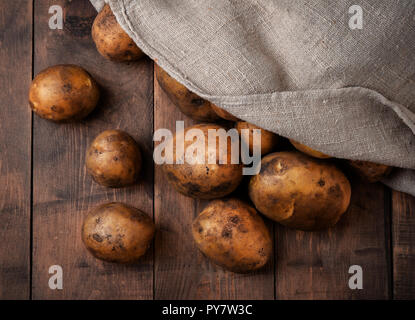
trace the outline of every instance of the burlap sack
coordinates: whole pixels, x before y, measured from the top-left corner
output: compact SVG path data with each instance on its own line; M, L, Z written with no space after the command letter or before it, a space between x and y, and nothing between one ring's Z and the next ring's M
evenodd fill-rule
M415 0L367 0L352 1L311 0L108 0L117 20L142 50L170 74L193 91L242 119L336 157L370 161L398 167L385 183L393 188L415 195L415 88ZM349 21L354 19L356 11L348 11L353 4L362 7L362 29L350 29ZM103 0L91 0L98 10L102 7Z

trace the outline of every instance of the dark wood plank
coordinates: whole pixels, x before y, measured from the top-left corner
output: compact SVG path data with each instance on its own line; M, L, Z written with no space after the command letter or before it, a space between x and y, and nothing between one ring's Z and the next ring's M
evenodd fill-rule
M155 249L155 299L274 299L274 276L272 263L262 270L254 274L240 275L228 272L212 264L199 252L194 244L191 233L191 222L203 209L207 202L191 199L180 194L167 184L160 167L155 166L155 220L160 230L156 237ZM155 130L165 127L175 133L176 120L185 120L185 128L195 123L184 115L174 106L155 80L154 99Z
M28 104L27 97L32 75L32 1L0 1L0 120L0 183L1 187L0 200L0 299L28 299L30 295L30 202L31 192L30 188L31 180L31 112Z
M393 291L393 295L394 299L415 299L415 197L399 192L393 192L392 199L392 217L393 227L392 231L393 255L393 282L394 286Z
M389 299L389 257L388 246L389 242L388 223L389 210L387 198L389 194L381 184L368 184L362 181L354 180L352 184L352 198L350 208L335 227L328 231L311 233L291 230L281 227L277 228L276 284L277 291L275 298L279 299ZM360 265L363 270L363 290L351 290L348 285L350 275L348 271L351 265Z
M33 299L151 299L153 295L153 267L152 250L137 264L132 266L118 265L102 262L93 258L83 247L80 231L83 217L94 206L107 201L119 201L132 204L152 216L153 182L152 141L153 117L153 68L151 60L145 59L136 63L124 64L107 61L98 54L90 35L91 25L96 13L89 1L81 0L64 1L60 0L36 1L35 12L35 74L50 65L65 63L77 64L89 71L101 86L102 95L98 108L84 121L71 124L57 124L35 117L34 126L33 181L34 185L33 196L34 207L33 218ZM86 148L97 134L106 129L121 129L131 134L140 145L145 160L142 181L136 186L119 189L108 189L95 184L85 171L84 164ZM48 7L55 4L64 6L65 21L63 30L48 30ZM62 265L64 276L63 290L50 290L48 284L48 270L51 265Z

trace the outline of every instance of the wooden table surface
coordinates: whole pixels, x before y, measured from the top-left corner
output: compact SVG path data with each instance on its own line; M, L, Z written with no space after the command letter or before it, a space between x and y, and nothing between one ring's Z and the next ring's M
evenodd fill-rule
M308 233L291 230L267 221L274 234L275 258L266 268L254 274L240 275L227 272L213 265L195 249L188 225L206 203L181 196L169 186L152 160L153 133L156 128L174 129L175 120L185 120L186 125L193 123L178 111L154 80L153 62L149 59L126 64L107 61L98 54L90 35L91 25L96 13L88 0L0 0L0 277L0 299L411 299L415 298L415 198L392 191L380 184L368 184L352 177L353 194L350 208L335 228L324 232ZM138 265L128 266L105 263L95 259L85 250L81 241L80 230L83 216L93 207L106 201L122 201L138 207L153 217L158 229L154 244ZM102 96L98 108L86 119L79 123L57 124L42 119L32 114L27 101L28 89L33 76L48 66L63 63L77 64L88 70L101 86ZM137 186L120 189L108 189L93 183L84 166L86 148L95 136L103 130L115 128L127 131L138 141L144 154L145 162L143 178ZM49 30L50 5L61 5L64 9L64 26L62 30ZM363 290L351 290L348 285L350 265L360 265L363 270ZM52 264L63 267L63 290L49 289L49 268Z

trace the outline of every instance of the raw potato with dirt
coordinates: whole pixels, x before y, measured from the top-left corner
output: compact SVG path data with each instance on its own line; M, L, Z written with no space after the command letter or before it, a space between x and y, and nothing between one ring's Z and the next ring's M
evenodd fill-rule
M298 152L276 152L266 156L262 159L260 173L252 177L249 184L249 195L257 209L266 216L288 227L304 230L315 230L327 228L335 225L349 206L351 194L351 186L345 175L333 165L324 161L312 158Z
M248 147L251 154L253 153L253 130L258 129L261 133L261 144L260 148L261 152L261 157L275 150L278 144L279 140L279 136L269 131L263 129L257 126L244 121L240 121L235 124L235 127L238 131L241 137L241 143L243 143ZM249 135L247 137L241 133L243 129L249 130Z
M99 99L99 89L94 79L81 67L74 65L54 65L40 72L33 80L29 92L29 102L32 109L36 114L43 118L55 121L65 121L78 120L83 118L90 114L97 104Z
M223 197L234 191L238 186L242 180L242 166L238 158L236 164L231 164L231 140L227 138L226 143L220 144L218 137L216 140L216 148L209 147L208 138L208 129L220 130L225 128L218 125L212 124L201 124L186 128L182 134L177 133L168 143L171 147L172 152L166 152L167 161L172 164L167 163L162 165L167 181L178 191L187 196L202 199L211 199ZM193 129L202 131L205 141L200 143L199 147L203 147L204 142L204 153L199 155L193 148L194 144L199 144L197 141L185 141L186 133ZM180 159L176 158L176 147L184 144L184 155L187 155L184 163L178 163ZM217 161L211 164L207 163L210 156ZM187 151L188 147L192 152ZM222 160L223 164L218 163Z
M222 200L215 200L209 203L207 207L202 211L194 221L192 227L193 238L201 252L218 265L228 270L239 273L247 273L258 269L262 267L268 262L272 255L272 240L269 231L264 222L254 208L238 199L226 199Z
M157 80L160 86L166 93L170 100L180 109L182 113L194 120L198 121L213 122L219 121L221 119L212 108L212 104L210 102L203 99L189 90L183 85L170 76L169 74L156 64L154 66Z
M298 142L292 139L290 139L291 144L299 151L313 157L321 159L327 159L332 157L312 148Z
M392 167L382 164L378 164L371 162L355 160L348 160L348 164L361 176L368 181L372 183L377 182L388 175L392 171Z
M95 19L92 28L92 37L100 54L107 59L121 62L137 60L144 56L143 52L138 47L134 42L118 23L115 16L111 10L110 6L107 3Z
M91 144L86 155L86 168L96 182L104 186L111 187L122 187L130 185L137 181L141 169L142 161L141 153L138 145L132 137L123 131L117 130L107 130L98 135Z
M108 262L127 263L132 263L136 261L145 254L151 243L155 232L155 227L151 218L143 212L133 207L120 203L113 202L105 204L99 206L88 213L84 220L82 228L82 240L88 250L97 258Z

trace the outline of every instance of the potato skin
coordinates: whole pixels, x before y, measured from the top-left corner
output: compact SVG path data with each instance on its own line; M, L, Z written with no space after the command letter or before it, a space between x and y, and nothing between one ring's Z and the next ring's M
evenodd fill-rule
M144 255L151 243L155 232L155 227L151 218L143 212L135 208L121 203L114 202L101 205L89 212L85 217L82 228L82 240L88 250L97 258L108 262L127 263L132 263Z
M214 104L211 104L211 106L214 111L217 115L223 119L230 121L231 121L235 122L239 120L238 118L234 116L230 113L223 109L219 107Z
M192 232L195 243L202 253L218 265L233 272L241 273L245 273L256 270L264 266L268 261L272 254L272 242L270 234L264 222L254 208L243 202L237 199L226 199L222 200L215 200L209 203L207 207L202 211L194 221L192 227Z
M242 180L242 164L231 164L231 142L228 138L226 160L226 164L219 164L219 144L217 139L216 164L208 164L208 154L213 152L208 146L208 129L223 129L221 126L212 124L200 124L184 129L184 136L188 130L195 129L201 129L205 137L205 164L190 164L185 161L183 164L176 164L176 145L183 143L177 134L168 142L173 145L173 155L168 155L172 160L173 164L163 164L162 167L166 178L171 185L178 191L186 196L203 199L213 199L223 197L234 191L238 186ZM184 146L185 153L189 146L194 142L185 141Z
M385 165L366 161L352 160L348 160L349 165L361 176L365 179L371 183L374 183L379 181L386 176L392 171L392 167Z
M104 186L111 187L121 187L130 185L137 181L141 168L142 161L140 149L134 139L125 132L118 130L107 130L98 135L91 144L86 155L86 168L96 182Z
M311 148L292 139L290 139L291 144L299 151L300 151L310 156L321 159L327 159L332 157L319 151L315 150Z
M94 79L81 67L74 65L54 65L40 72L34 79L31 84L29 92L29 103L33 111L42 118L55 121L65 121L78 120L84 118L94 109L98 102L99 98L99 89Z
M275 150L275 149L278 144L279 140L279 136L269 131L263 129L253 124L243 121L239 121L235 123L235 127L238 131L241 137L241 143L248 144L251 155L253 151L253 129L261 129L261 155L263 156ZM241 133L242 129L246 129L250 130L249 141L245 140Z
M214 122L221 120L221 119L214 111L210 102L203 99L189 90L183 85L170 76L162 68L155 64L156 77L160 86L166 93L169 98L180 110L183 113L192 119L197 121Z
M258 210L269 218L289 227L304 230L316 230L330 227L336 224L349 205L351 194L350 184L344 174L333 165L307 156L298 152L277 152L265 156L261 162L261 170L259 174L251 178L249 185L249 196Z
M107 3L98 14L94 21L92 28L92 37L95 43L97 49L102 56L110 60L122 62L137 60L144 56L143 52L138 47L134 42L118 23L109 5Z

